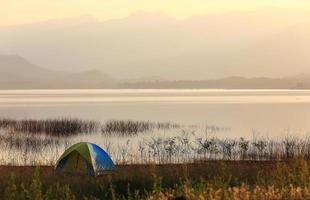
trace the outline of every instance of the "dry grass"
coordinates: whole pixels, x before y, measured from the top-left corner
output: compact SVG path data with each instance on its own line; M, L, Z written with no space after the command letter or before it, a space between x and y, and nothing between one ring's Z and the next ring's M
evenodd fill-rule
M61 137L62 136L68 136L75 135L83 133L91 133L97 131L98 127L98 123L94 121L88 121L77 119L58 119L36 120L20 120L4 119L0 119L0 128L8 131L12 133L40 134L44 134Z
M78 199L82 199L86 197L90 199L126 199L130 200L139 199L160 199L164 200L177 199L185 199L194 200L198 199L207 200L215 200L226 199L230 200L291 199L310 199L310 190L309 173L310 169L308 161L301 159L296 159L285 162L275 162L265 161L253 162L247 161L213 161L205 163L201 163L185 165L118 165L115 173L105 176L95 178L84 176L77 176L55 173L52 167L40 167L40 183L32 178L35 171L35 167L14 167L4 166L0 167L0 199L6 190L14 188L10 182L10 174L14 174L15 178L14 183L16 187L16 193L21 192L21 184L25 185L27 190L31 191L31 185L36 182L40 187L40 194L47 194L48 189L55 185L60 185L54 188L55 192L63 194L64 191L59 189L67 186L66 193L72 194Z
M134 135L141 133L149 132L151 131L164 129L165 130L180 128L182 126L180 125L168 122L164 122L164 123L160 122L156 123L147 121L142 121L122 120L110 120L103 124L101 129L103 134L115 134L123 136Z

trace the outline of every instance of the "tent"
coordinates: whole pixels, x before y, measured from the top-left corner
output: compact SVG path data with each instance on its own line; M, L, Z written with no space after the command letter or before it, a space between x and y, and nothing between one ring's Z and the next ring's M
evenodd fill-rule
M106 173L107 171L111 171L115 170L115 166L109 155L101 148L95 144L86 142L82 142L73 145L66 150L61 156L57 162L56 166L56 170L69 173L76 173L80 174L93 175L95 176Z

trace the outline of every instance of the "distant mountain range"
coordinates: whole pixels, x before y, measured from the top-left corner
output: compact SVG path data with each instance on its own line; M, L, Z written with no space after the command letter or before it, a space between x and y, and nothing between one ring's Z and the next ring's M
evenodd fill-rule
M0 27L0 54L14 54L19 55L39 65L51 70L62 70L72 72L95 69L100 70L118 79L137 79L141 77L160 77L165 80L189 80L218 79L231 76L252 77L281 77L303 73L310 73L310 13L306 11L288 11L275 8L267 8L262 10L221 13L211 13L187 19L176 19L161 13L139 12L123 18L101 21L88 17L53 20L30 24Z
M72 73L59 71L55 71L43 68L38 66L19 56L13 55L0 55L0 89L41 89L64 88L92 88L115 87L116 83L114 79L103 73L97 70L93 70L85 71L78 73Z
M263 77L255 78L249 78L239 77L229 77L221 79L213 80L190 80L168 81L155 81L145 82L127 83L123 83L118 86L121 88L131 88L140 89L144 88L153 89L310 89L310 76L306 77L302 77L296 76L297 77L275 78L267 78Z
M171 81L162 79L159 77L153 77L129 80L117 80L104 73L99 70L90 70L77 73L73 73L60 71L55 71L43 68L34 64L22 57L14 55L0 55L0 89L82 89L116 88L140 88L175 89L200 89L205 88L228 89L310 89L310 75L303 75L281 78L256 78L230 77L214 80L187 80Z

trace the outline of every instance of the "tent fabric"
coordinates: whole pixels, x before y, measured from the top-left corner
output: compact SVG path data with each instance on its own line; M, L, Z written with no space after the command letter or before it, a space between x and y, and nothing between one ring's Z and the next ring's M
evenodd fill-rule
M112 160L108 154L101 148L97 145L92 143L82 142L73 145L66 150L61 156L57 162L56 166L56 170L59 170L64 172L73 173L78 173L90 175L98 175L102 174L106 172L115 170L115 166Z

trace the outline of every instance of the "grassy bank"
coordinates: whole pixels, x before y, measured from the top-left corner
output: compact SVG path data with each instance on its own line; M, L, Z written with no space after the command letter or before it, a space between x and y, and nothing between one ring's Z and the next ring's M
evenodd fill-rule
M118 165L115 173L95 178L91 177L66 175L54 172L53 167L43 166L39 168L31 167L22 167L4 166L0 167L0 178L1 194L0 199L116 199L230 199L310 199L310 163L303 159L295 159L286 162L266 161L213 161L202 163L183 165L172 164L168 165Z

